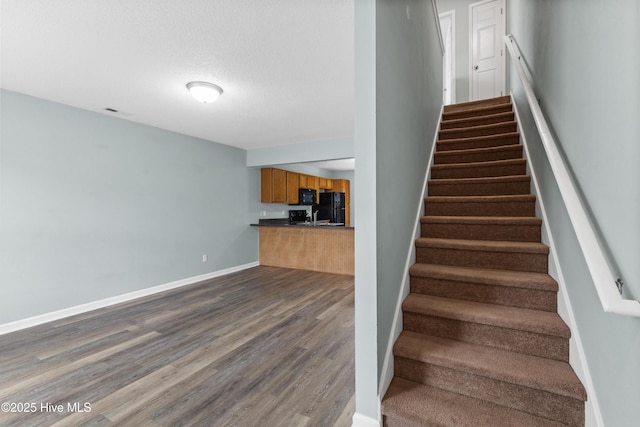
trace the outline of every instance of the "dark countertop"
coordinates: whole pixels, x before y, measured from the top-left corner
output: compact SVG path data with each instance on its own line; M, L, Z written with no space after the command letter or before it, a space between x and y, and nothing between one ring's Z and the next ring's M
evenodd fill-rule
M264 227L279 227L298 228L331 229L333 230L338 229L345 229L352 230L355 228L350 226L326 225L318 225L292 224L275 221L271 222L262 221L262 222L257 224L253 223L249 226Z

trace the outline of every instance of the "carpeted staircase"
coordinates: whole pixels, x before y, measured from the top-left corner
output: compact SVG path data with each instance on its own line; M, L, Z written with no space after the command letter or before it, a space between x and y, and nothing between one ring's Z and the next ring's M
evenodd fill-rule
M382 403L384 425L391 427L426 426L584 426L585 389L568 363L570 330L557 314L557 284L548 274L548 247L541 243L541 220L535 217L535 196L530 194L530 184L509 97L445 106L425 206L426 216L421 219L421 236L416 242L417 263L410 270L411 290L403 305L403 331L394 345L394 377Z

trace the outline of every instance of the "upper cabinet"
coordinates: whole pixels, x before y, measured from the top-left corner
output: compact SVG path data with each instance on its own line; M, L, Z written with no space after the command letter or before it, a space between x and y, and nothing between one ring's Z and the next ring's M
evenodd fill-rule
M261 202L266 203L287 203L287 171L273 168L263 168L261 171Z
M316 191L317 194L319 190L319 177L300 173L299 176L299 188L311 189Z
M261 168L261 203L280 203L295 204L299 203L299 188L307 188L300 184L300 174L294 172L273 168Z
M348 226L350 215L350 185L349 180L341 179L333 179L304 174L273 168L261 168L261 203L276 203L299 204L299 189L303 188L316 190L317 193L320 190L340 192L345 193L346 203L346 210L345 215Z
M327 190L332 190L333 188L333 181L332 179L320 177L319 180L319 188Z
M291 171L286 171L287 181L286 189L287 193L287 203L291 204L295 204L299 203L299 174Z

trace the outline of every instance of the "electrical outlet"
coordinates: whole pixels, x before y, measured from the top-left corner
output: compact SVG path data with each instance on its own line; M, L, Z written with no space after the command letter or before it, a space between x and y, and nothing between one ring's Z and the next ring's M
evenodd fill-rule
M202 262L207 262L208 260L208 256L207 254L203 254L202 257Z
M263 210L260 212L260 216L264 217L268 215L267 214L266 210Z

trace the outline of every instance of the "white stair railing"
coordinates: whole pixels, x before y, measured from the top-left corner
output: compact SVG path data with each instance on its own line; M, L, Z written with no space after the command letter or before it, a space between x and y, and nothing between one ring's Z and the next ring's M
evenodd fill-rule
M563 158L555 140L543 115L532 87L521 63L521 55L512 35L506 35L504 41L522 85L543 145L556 180L589 270L592 277L603 309L607 312L636 317L640 317L640 301L622 298L622 281L615 276L604 254L602 247L591 223Z

